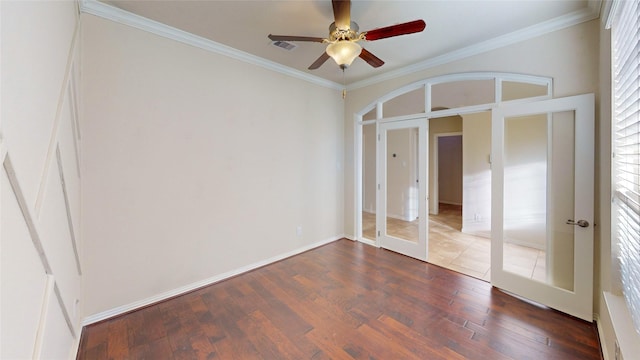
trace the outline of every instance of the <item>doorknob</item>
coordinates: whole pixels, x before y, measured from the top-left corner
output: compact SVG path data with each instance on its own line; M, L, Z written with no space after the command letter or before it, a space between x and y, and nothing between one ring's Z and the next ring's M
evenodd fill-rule
M581 220L575 221L570 219L566 221L566 224L572 225L576 225L585 228L589 226L589 222L585 220Z

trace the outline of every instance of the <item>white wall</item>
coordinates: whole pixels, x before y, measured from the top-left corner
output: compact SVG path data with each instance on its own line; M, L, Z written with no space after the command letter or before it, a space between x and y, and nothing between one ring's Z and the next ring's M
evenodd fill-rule
M46 358L53 359L74 358L81 330L80 318L83 301L81 285L83 265L80 256L83 244L80 234L80 195L78 105L76 87L78 79L78 16L75 2L69 1L1 1L1 75L2 101L1 106L2 158L3 164L1 186L1 268L2 318L0 359Z
M82 14L84 99L83 134L83 225L86 242L86 316L95 319L135 307L187 287L208 281L290 252L341 237L343 233L343 102L340 91L325 88L90 15Z

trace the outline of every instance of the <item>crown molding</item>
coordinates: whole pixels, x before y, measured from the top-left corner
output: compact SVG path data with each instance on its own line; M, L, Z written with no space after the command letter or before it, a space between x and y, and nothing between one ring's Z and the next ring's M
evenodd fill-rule
M80 12L94 15L193 46L296 78L321 86L337 90L341 90L345 87L338 83L291 68L280 64L236 49L216 42L131 13L96 0L79 0ZM347 85L347 90L353 90L383 82L391 79L408 75L434 67L490 51L572 26L595 19L600 16L603 0L590 0L586 8L507 34L441 55L398 69L394 70L359 81Z
M520 42L598 18L600 14L600 6L603 0L591 0L586 8L513 32L438 56L428 59L424 61L349 84L346 90L353 90L368 86L399 77L404 76L430 68L459 60Z
M170 39L202 49L274 71L321 86L337 90L342 90L344 86L335 82L300 71L254 55L239 50L193 34L144 17L129 12L95 0L79 0L80 12L93 15L158 35Z

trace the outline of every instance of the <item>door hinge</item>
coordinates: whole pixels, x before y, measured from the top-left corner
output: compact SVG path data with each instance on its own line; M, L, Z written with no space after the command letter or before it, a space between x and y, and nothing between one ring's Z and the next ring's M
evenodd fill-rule
M379 190L380 190L381 187L379 183L377 186L378 191Z
M380 141L381 137L380 138L380 134L378 134L378 141Z
M380 231L377 231L377 235L379 238L380 234Z

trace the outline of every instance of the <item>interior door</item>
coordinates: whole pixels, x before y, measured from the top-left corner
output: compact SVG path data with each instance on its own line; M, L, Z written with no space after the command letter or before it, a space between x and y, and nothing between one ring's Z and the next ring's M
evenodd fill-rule
M427 257L427 235L428 231L427 198L427 126L426 119L417 119L386 123L381 123L379 127L378 165L378 207L379 211L377 217L378 245L396 252L425 261Z
M492 246L491 275L492 285L588 321L592 321L593 273L594 136L594 95L589 94L577 96L527 103L501 105L492 112Z

